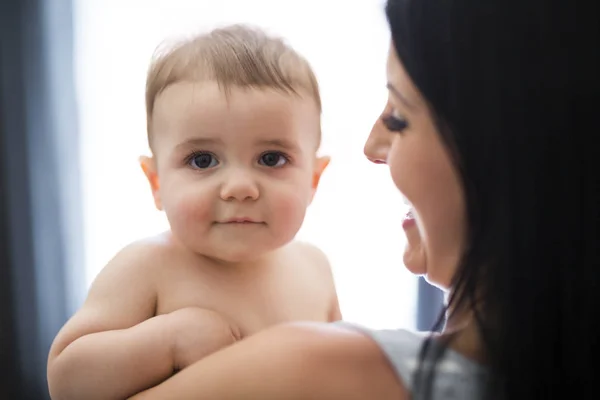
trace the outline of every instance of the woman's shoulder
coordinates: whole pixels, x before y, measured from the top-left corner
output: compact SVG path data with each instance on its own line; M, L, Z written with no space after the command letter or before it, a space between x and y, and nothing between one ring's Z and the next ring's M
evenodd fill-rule
M456 351L449 348L445 350L435 336L428 333L415 332L403 329L391 330L378 330L370 329L360 325L345 322L335 323L340 328L360 333L373 342L391 365L396 375L401 382L406 391L413 393L413 380L418 369L425 364L421 360L421 351L426 340L431 337L430 346L434 353L439 349L441 356L435 367L435 374L432 382L433 398L456 399L463 399L478 398L476 393L481 393L484 382L488 377L486 368Z

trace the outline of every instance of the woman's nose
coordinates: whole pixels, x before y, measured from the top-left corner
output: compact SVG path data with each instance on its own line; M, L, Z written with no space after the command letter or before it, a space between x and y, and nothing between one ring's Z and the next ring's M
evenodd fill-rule
M386 163L389 147L388 135L382 122L379 118L373 126L364 147L364 153L368 160L377 164L384 164Z

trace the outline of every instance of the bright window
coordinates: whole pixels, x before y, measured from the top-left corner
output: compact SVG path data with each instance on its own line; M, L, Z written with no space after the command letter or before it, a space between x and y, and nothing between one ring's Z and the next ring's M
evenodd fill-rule
M299 236L321 247L328 255L332 264L345 319L378 328L392 327L415 327L416 281L402 266L402 255L405 241L401 226L403 205L385 167L370 164L361 152L370 128L386 102L385 63L389 37L381 1L373 0L218 0L80 0L75 2L76 46L76 65L81 127L83 136L81 163L84 191L86 269L88 285L109 259L122 247L135 240L167 229L166 217L154 209L148 186L137 163L137 156L148 153L145 129L144 96L145 76L153 50L163 41L229 23L250 23L282 36L311 62L320 81L323 101L323 153L332 155L332 162L324 176L318 193Z

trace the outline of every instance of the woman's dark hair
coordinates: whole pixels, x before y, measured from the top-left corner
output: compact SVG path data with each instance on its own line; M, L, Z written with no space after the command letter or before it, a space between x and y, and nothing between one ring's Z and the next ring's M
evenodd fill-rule
M600 190L599 100L600 52L598 12L594 1L512 0L388 0L386 10L394 47L405 69L435 114L441 136L453 155L465 193L467 214L467 244L453 284L454 294L449 301L449 309L469 307L475 310L475 320L483 341L484 353L491 376L485 398L522 399L597 398L600 357ZM417 381L417 392L432 388L436 371ZM421 365L435 364L441 355L423 351Z

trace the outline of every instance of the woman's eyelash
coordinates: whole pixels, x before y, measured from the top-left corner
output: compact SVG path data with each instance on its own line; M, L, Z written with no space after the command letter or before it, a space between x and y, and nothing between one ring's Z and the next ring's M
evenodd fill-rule
M381 119L384 124L389 131L392 132L401 132L407 128L408 127L408 123L406 120L398 118L392 115L388 115L386 116L382 116Z

